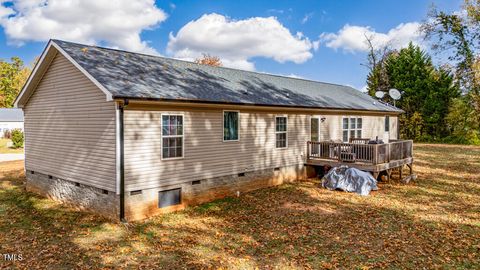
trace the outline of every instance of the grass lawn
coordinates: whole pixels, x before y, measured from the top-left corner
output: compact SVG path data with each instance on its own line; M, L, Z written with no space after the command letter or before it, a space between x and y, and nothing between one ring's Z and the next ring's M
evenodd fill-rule
M22 153L24 152L23 148L18 149L8 148L7 146L7 142L11 141L8 139L6 139L0 138L0 154L13 153Z
M411 268L478 269L480 262L480 147L441 145L415 145L415 168L418 178L416 182L406 185L394 182L380 185L380 190L367 197L340 192L333 192L318 188L318 181L302 182L256 191L237 198L229 198L137 223L127 225L111 222L91 214L64 207L55 202L22 191L23 178L22 161L0 163L0 253L22 254L23 260L15 262L0 261L0 268L16 266L20 268L117 268L122 267L151 269L155 266L172 269L187 268L227 268L231 269L268 268L346 268L350 269L385 268Z

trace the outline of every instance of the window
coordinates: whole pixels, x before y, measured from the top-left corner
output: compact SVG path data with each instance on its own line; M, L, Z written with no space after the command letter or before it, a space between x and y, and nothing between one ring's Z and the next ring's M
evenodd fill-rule
M285 116L277 116L275 121L276 131L275 129L276 141L276 148L285 148L288 146L287 139L287 117Z
M389 132L390 128L390 125L389 116L385 116L385 132Z
M362 136L362 118L352 117L348 118L347 117L343 118L343 126L342 124L343 130L342 138L343 142L349 142L350 137L351 138L361 138Z
M239 112L237 111L224 111L223 125L224 127L223 140L226 141L238 141L239 139L238 126L239 128Z
M169 114L162 114L162 159L179 158L183 157L183 115Z

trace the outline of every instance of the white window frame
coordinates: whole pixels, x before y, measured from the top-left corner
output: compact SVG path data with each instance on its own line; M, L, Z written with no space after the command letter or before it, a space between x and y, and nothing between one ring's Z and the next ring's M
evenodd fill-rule
M288 147L288 115L275 115L275 120L274 124L275 130L275 148L278 149L287 149ZM278 131L276 130L277 122L277 118L279 118L280 117L285 118L286 120L286 130L284 131ZM277 147L277 134L282 134L285 133L286 138L285 143L285 147Z
M185 118L184 113L177 113L171 112L173 113L161 113L160 126L160 132L161 138L160 142L161 146L160 151L161 160L175 160L184 159L185 155ZM178 138L181 137L182 139L182 156L180 157L172 157L164 158L163 155L163 138ZM163 116L181 116L182 118L182 135L163 135Z
M222 113L222 128L221 126L222 134L222 141L225 142L239 142L240 140L240 129L241 125L240 118L241 120L241 115L239 110L223 110ZM237 128L238 136L237 140L225 140L224 127L224 116L225 112L234 112L238 113L238 119L237 123L238 127Z
M363 117L357 116L344 116L343 118L342 116L341 128L342 126L341 132L342 142L347 143L348 143L351 137L350 134L352 130L355 132L355 137L356 139L357 132L360 130L362 137L363 135L363 128L364 124ZM343 134L347 129L347 141L344 141L343 138ZM347 128L346 130L343 125L344 121L344 119L348 119ZM355 128L351 128L351 119L355 119ZM362 127L360 128L358 128L358 119L362 119Z

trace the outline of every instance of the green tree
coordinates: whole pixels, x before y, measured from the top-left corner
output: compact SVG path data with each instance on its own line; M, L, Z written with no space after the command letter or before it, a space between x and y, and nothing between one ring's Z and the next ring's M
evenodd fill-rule
M10 62L0 60L0 108L8 108L13 107L13 103L16 97L20 91L27 79L31 71L30 68L26 67L21 59L17 57L12 57Z
M453 99L459 96L459 90L457 86L454 82L453 77L448 70L441 68L436 68L432 63L431 57L417 46L410 43L408 47L403 49L386 54L385 58L378 62L377 67L374 67L367 78L368 85L375 85L375 76L378 76L377 69L383 69L382 73L386 78L382 79L384 84L383 89L395 88L403 91L402 98L395 104L400 108L406 112L399 118L400 124L400 133L403 138L419 140L438 140L449 135L450 131L445 120L446 115L450 112L448 109Z
M24 144L24 134L22 130L20 129L13 129L11 133L11 138L14 148L22 148Z
M451 130L451 135L448 139L449 142L465 144L473 144L480 145L480 122L477 117L476 112L469 104L469 99L465 96L463 96L454 100L449 108L449 112L446 118L447 125Z
M439 11L433 6L428 15L428 19L423 24L421 29L427 39L432 41L432 49L448 55L448 59L455 65L453 67L456 79L460 82L460 85L465 92L472 92L476 94L480 93L480 83L475 79L474 66L480 45L480 22L478 18L480 11L480 0L465 0L463 8L463 12L456 12L449 14L443 11Z
M393 55L386 60L386 67L391 87L399 89L403 92L402 97L396 104L405 111L404 120L405 128L412 128L413 123L419 122L418 117L421 116L422 120L421 122L422 128L421 132L404 131L408 138L428 140L438 140L450 134L446 125L445 118L448 113L448 109L453 99L459 96L459 91L457 86L453 82L453 78L447 70L435 68L429 55L416 46L410 43L408 47L400 50L397 55Z
M463 92L463 96L455 101L449 111L449 116L447 120L455 136L464 136L461 138L457 138L456 141L470 143L475 142L480 128L480 15L480 0L464 0L461 12L448 13L439 11L433 6L430 12L428 18L422 26L422 30L428 40L432 41L432 48L443 55L447 55L452 64L451 69ZM468 121L461 120L468 115Z

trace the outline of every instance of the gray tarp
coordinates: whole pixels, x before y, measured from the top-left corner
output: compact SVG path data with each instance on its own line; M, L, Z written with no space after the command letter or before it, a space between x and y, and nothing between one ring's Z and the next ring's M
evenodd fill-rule
M371 190L378 190L377 183L376 179L369 173L359 170L355 168L350 168L347 166L333 167L322 179L322 186L330 190L340 189L349 192L354 192L364 196L368 196Z

